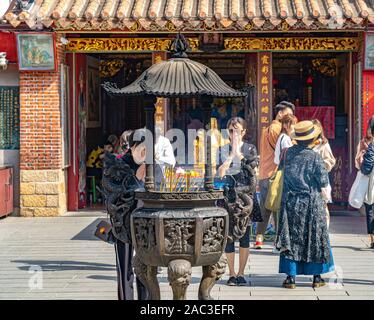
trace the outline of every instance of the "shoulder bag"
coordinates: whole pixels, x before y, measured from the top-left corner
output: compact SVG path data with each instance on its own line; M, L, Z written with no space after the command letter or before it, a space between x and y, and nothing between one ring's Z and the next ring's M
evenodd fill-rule
M278 169L273 177L270 178L269 184L269 188L266 199L265 204L265 208L273 212L276 212L280 210L281 206L281 202L283 190L284 172L285 167L286 163L286 157L287 149L285 149L282 153L284 164L282 169L280 170Z
M369 183L369 176L364 175L361 171L358 171L356 178L351 188L349 196L349 204L353 207L357 209L361 208L364 202L364 200L368 191Z

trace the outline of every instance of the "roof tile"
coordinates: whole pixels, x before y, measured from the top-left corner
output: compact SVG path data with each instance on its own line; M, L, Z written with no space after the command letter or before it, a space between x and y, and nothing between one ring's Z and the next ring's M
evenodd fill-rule
M139 30L161 30L174 27L183 30L203 30L207 25L220 31L226 28L242 30L247 29L248 19L253 21L249 23L256 28L278 29L281 21L285 20L290 27L301 28L308 28L314 23L320 28L328 28L330 19L335 19L343 28L365 28L365 22L374 23L374 4L372 0L236 0L82 0L37 0L29 11L19 13L15 11L6 13L5 18L12 26L17 27L21 23L25 23L30 26L35 26L40 20L45 25L61 28L67 28L79 30L82 26L91 30L103 27L123 28L127 26L133 26L135 21L143 20ZM165 21L170 21L167 25Z

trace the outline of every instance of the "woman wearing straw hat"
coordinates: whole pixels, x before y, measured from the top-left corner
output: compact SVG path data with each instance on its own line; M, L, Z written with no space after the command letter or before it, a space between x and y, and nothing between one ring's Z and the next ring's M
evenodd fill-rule
M296 275L313 275L313 287L319 287L326 284L320 275L334 270L334 265L327 227L326 214L324 203L320 190L328 185L328 175L321 156L311 149L313 143L321 133L320 128L309 121L302 121L295 125L295 130L291 138L297 141L297 145L290 147L283 155L278 169L284 169L284 181L281 208L279 215L279 222L277 242L276 246L280 253L279 273L286 273L287 277L282 286L288 288L296 288Z

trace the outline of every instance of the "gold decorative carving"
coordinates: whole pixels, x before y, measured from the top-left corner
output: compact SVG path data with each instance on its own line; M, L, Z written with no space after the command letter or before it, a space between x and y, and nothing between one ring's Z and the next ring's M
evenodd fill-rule
M306 37L304 38L228 38L224 39L224 51L357 51L360 47L359 38L315 38ZM66 47L66 50L72 52L106 52L110 51L115 52L154 51L168 51L172 39L162 38L69 38L69 42ZM199 51L199 38L188 38L189 44L192 51Z
M254 25L252 21L250 21L245 25L244 30L248 31L253 29L254 27Z
M141 23L140 25L139 21L135 21L133 25L131 26L130 31L136 32L140 30L141 30Z
M331 77L335 77L336 75L337 66L336 63L336 59L312 59L311 61L314 69L324 75Z
M359 48L359 40L356 38L314 38L307 37L303 38L228 38L224 39L224 50L229 51L357 51Z
M124 62L121 60L101 60L100 62L99 71L100 77L109 77L113 76L118 73L119 70L124 66Z
M283 31L288 31L290 29L290 25L284 20L281 22L280 29Z
M173 32L173 31L177 31L177 29L175 25L170 21L169 20L166 24L166 26L167 30Z
M158 38L69 38L69 42L66 47L66 50L72 52L100 52L115 51L119 52L128 51L168 51L172 39ZM199 51L199 38L187 38L192 51Z

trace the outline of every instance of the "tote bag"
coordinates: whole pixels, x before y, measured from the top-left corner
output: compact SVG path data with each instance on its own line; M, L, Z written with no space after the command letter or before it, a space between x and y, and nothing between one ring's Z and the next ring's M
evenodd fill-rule
M364 175L361 171L358 171L356 178L351 188L349 196L349 204L353 207L357 209L361 208L364 202L365 197L367 193L369 185L369 176Z
M373 168L369 178L368 187L366 195L364 201L364 203L371 205L374 204L374 168Z
M281 157L284 156L284 165L282 170L278 170L272 178L270 178L269 184L269 188L266 199L265 204L265 208L273 212L277 212L280 210L281 206L281 202L283 190L284 173L284 169L286 162L286 157L287 149L282 153Z
M273 212L276 212L280 210L281 205L281 201L283 190L284 171L283 169L281 170L277 170L276 174L270 179L269 184L269 188L265 203L265 208Z

